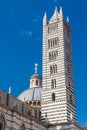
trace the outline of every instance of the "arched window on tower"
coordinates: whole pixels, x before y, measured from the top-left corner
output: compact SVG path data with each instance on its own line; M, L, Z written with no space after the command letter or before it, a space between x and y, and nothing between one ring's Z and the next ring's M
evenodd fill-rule
M55 38L55 46L57 46L57 38Z
M55 101L55 93L52 93L52 101Z
M54 60L56 60L56 52L54 52Z
M51 53L49 53L49 61L51 61Z
M51 49L53 47L52 42L53 44L53 40L49 40L51 41Z
M54 69L54 73L57 73L57 65L55 65Z
M55 45L55 39L53 39L53 48Z
M57 59L58 55L58 51L52 51L54 52L50 52L49 55L49 61L55 61Z
M54 88L56 88L56 79L54 79Z
M57 46L59 46L59 39L57 37L56 40Z
M53 72L52 66L50 66L50 74L54 73Z
M48 50L50 47L50 40L48 40Z
M51 60L55 59L54 58L54 56L52 52L51 54Z
M51 88L54 88L54 82L52 78L51 83Z
M50 66L50 74L54 74L57 73L57 65L54 65Z
M56 57L58 57L58 51L56 51Z
M73 100L72 99L72 95L70 95L70 101L71 105Z
M54 73L56 73L56 65L53 66Z
M52 79L51 82L51 86L52 90L54 88L56 88L56 79Z

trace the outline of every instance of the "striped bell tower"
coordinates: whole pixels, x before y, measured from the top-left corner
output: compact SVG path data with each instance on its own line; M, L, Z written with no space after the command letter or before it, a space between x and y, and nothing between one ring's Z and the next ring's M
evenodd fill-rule
M41 103L42 115L41 119L43 123L53 124L57 123L72 122L70 121L76 122L76 101L74 91L73 81L72 66L72 57L71 46L70 29L70 25L68 16L67 19L64 23L64 21L62 7L60 7L60 11L58 13L57 7L56 7L52 16L50 20L48 22L46 13L44 14L43 21L43 55L42 59L43 65L42 75L43 73L42 82L42 98Z

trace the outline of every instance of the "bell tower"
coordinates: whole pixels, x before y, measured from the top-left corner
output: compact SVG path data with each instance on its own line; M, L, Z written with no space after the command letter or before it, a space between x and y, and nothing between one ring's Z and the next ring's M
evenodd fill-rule
M70 30L70 26L69 19L68 17L65 23L64 21L62 7L60 7L60 11L58 13L57 7L56 7L52 16L50 20L48 21L46 13L44 14L43 23L43 55L42 59L43 65L42 75L43 73L42 82L42 98L41 102L42 110L42 117L41 119L43 123L49 123L53 124L57 123L72 122L70 121L76 122L76 103L73 84L72 64L72 58L71 45ZM72 114L72 118L71 120L71 116Z

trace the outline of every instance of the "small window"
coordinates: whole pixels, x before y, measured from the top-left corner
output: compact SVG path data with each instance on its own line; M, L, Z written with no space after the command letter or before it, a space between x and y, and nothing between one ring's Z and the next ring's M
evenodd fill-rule
M0 102L1 100L1 95L0 97Z
M49 52L49 61L51 61L51 54Z
M52 90L54 88L56 88L56 79L52 79L51 82L51 86Z
M53 39L53 48L55 45L55 39Z
M56 79L54 79L54 88L56 88Z
M52 93L52 101L55 101L55 93Z
M50 40L48 40L48 50L50 47Z
M72 105L72 95L70 95L70 102Z
M36 85L38 85L38 80L36 80Z
M51 80L51 88L54 88L54 82L55 81Z
M58 56L58 51L56 51L56 56Z
M50 74L54 73L53 72L52 66L50 66Z

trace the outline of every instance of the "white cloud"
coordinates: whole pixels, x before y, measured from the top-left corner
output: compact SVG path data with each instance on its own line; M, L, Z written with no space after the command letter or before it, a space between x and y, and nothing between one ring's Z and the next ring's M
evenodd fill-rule
M37 17L36 19L33 19L33 21L34 23L38 21Z
M23 32L22 30L22 35L31 36L32 36L32 31L28 31L24 30Z
M54 2L57 2L57 0L54 0Z
M52 2L56 3L58 0L52 0Z
M27 35L31 36L32 34L31 30L30 32L27 32Z

